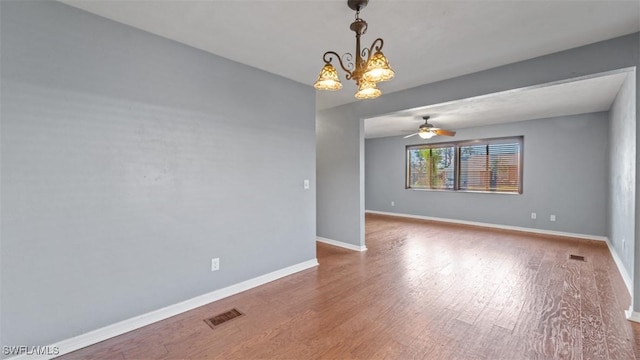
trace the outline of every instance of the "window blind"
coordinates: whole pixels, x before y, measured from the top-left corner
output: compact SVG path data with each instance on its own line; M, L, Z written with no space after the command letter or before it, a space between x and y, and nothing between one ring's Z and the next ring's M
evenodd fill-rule
M511 141L500 143L484 143L462 146L459 147L460 157L459 190L482 191L511 192L520 192L521 186L520 155L521 141Z
M406 169L406 188L417 189L454 190L511 193L522 193L522 151L523 137L488 139L440 144L432 144L407 146Z

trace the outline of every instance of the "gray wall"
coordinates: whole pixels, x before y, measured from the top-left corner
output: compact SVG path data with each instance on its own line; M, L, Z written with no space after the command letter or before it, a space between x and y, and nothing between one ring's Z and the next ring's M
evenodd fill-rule
M333 213L343 206L354 206L362 201L362 192L355 189L362 181L358 178L362 164L361 158L347 152L356 150L353 144L357 144L364 135L362 131L357 136L350 130L365 118L407 109L496 92L562 80L640 65L639 54L640 32L605 41L483 71L384 95L377 99L344 105L321 113L318 120L343 127L348 134L333 143L334 149L342 149L345 163L341 166L343 173L332 173L332 188L348 188L354 190L338 196L324 190L329 185L320 180L324 176L318 168L318 193L326 193L323 207L318 207L317 217L319 234L331 231L337 238L353 238L355 233L362 230L362 214L353 213L343 214L350 217L337 220ZM637 244L640 239L640 191L636 191L635 246L636 258L640 260L640 248ZM635 308L640 310L640 265L634 268L636 285ZM324 149L317 148L317 159L325 157ZM640 81L640 72L636 71L636 91ZM636 121L640 116L640 105L636 109ZM640 167L636 167L636 180L640 177ZM640 90L636 92L636 102L640 101ZM333 131L338 134L341 129L337 128ZM640 127L636 127L636 132L640 132Z
M1 2L1 207L1 313L1 345L46 345L279 269L315 258L315 104L313 88L131 28L56 2ZM210 272L211 257L221 257L221 271ZM303 190L303 179L311 179L312 190Z
M635 117L636 107L635 98L636 94L635 71L628 74L609 112L610 125L609 146L610 165L608 190L610 195L608 206L608 236L612 245L624 264L629 275L633 276L634 265L635 223L636 159L636 121Z
M587 114L460 129L453 140L457 141L499 137L524 136L523 159L523 193L517 195L405 189L405 145L427 144L450 141L450 138L437 137L427 142L418 138L389 137L365 140L365 154L366 210L372 210L453 219L602 236L606 235L606 212L607 190L608 156L608 128L607 113ZM549 214L557 215L557 222L549 222ZM537 212L537 219L531 219L531 212Z
M361 192L355 189L360 183L359 175L362 165L359 157L351 153L364 135L362 131L357 136L352 130L365 118L397 111L501 91L540 84L639 65L638 52L640 41L640 32L626 36L487 70L384 95L377 99L349 104L320 112L317 120L343 127L345 135L332 142L331 152L341 152L343 159L340 172L333 170L331 188L354 189L339 196L325 190L330 186L322 180L325 175L321 173L322 169L318 168L318 193L327 194L322 198L323 206L317 208L318 234L330 232L337 238L352 239L362 226L362 214L349 213L338 219L333 212L345 206L354 206L362 201ZM324 159L326 149L317 147L317 159ZM335 133L341 133L341 128L334 128Z
M316 121L316 145L317 157L316 161L318 186L317 195L317 212L325 215L317 218L317 236L352 244L358 246L364 245L364 175L363 157L364 153L364 138L359 136L363 129L363 122L349 121L353 114L344 117L331 113L335 110L331 109L317 112ZM338 199L357 199L357 201L342 201Z
M636 78L635 81L635 95L636 99L635 103L636 115L635 119L636 127L636 140L635 193L635 233L633 264L634 264L632 277L633 279L633 299L632 297L634 311L640 312L640 264L635 264L640 261L640 167L637 162L640 158L640 146L638 146L637 142L640 137L640 126L637 126L638 121L640 121L640 49L630 49L634 51L638 60L635 69ZM637 43L640 45L640 37L639 35Z

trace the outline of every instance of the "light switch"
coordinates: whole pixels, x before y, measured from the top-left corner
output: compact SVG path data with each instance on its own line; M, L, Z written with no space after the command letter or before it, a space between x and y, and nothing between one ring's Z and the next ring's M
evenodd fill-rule
M305 179L304 182L304 189L308 189L310 188L310 184L308 179Z

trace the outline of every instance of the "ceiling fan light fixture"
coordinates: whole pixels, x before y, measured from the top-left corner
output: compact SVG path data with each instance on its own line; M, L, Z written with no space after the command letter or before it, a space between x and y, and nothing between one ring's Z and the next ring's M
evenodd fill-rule
M341 89L342 87L337 71L333 65L327 62L323 67L314 86L316 89L323 90L336 91Z
M377 51L369 60L367 64L367 70L363 75L363 79L367 81L375 82L379 82L391 80L395 76L394 72L389 65L388 61L384 55L381 51Z
M421 132L417 135L420 137L425 140L428 139L432 138L435 134L430 131L424 131L426 132Z
M376 83L362 80L360 83L358 91L354 94L357 99L373 99L378 97L381 95L381 91L376 87Z
M422 139L426 140L438 135L449 136L455 136L456 132L449 130L445 130L435 127L431 124L428 123L430 116L423 116L422 119L426 122L419 126L418 130L419 131L403 137L404 139L409 138L417 135Z

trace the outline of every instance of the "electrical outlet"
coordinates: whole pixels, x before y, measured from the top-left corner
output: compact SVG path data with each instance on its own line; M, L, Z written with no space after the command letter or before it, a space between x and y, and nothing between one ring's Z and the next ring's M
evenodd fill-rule
M537 214L534 212L532 212L531 215L531 219L537 219Z
M556 215L552 215L554 214L550 215L550 220L551 222L555 222L556 220Z
M391 206L394 207L395 206L395 202L393 201L391 201Z
M211 271L218 271L220 268L220 259L218 258L213 258L211 261Z

